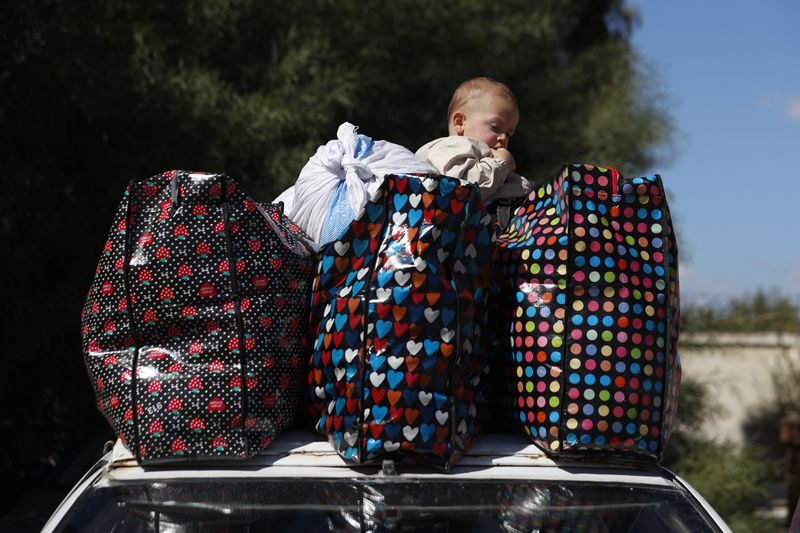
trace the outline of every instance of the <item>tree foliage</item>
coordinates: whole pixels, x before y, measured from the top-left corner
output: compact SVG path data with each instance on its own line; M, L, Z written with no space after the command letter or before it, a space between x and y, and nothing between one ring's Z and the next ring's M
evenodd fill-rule
M618 2L513 1L500 4L476 0L372 2L309 0L299 2L198 0L170 3L20 1L8 2L2 37L11 53L0 61L0 80L5 98L0 113L14 128L8 152L28 171L95 186L101 176L116 182L176 166L228 171L269 197L290 184L314 147L334 136L336 125L346 119L360 125L367 134L415 147L446 131L445 109L454 86L467 77L486 74L507 82L518 94L522 111L519 135L513 146L521 167L532 179L550 174L565 161L603 162L636 172L652 163L655 148L667 138L668 123L655 90L628 42L634 16Z
M742 533L772 531L777 532L782 530L780 520L755 516L755 511L766 505L771 494L774 483L781 479L780 472L781 465L768 457L763 449L753 446L748 446L742 449L710 441L697 441L689 452L670 467L689 482L715 509L725 520L733 530Z
M766 504L775 483L782 481L781 473L785 468L785 464L770 453L769 449L761 443L749 442L747 446L739 447L727 442L719 442L704 435L704 426L720 415L722 408L715 400L707 384L685 377L682 382L676 422L663 458L663 464L684 478L708 500L735 532L781 531L780 521L755 516L755 511Z
M648 167L671 129L657 88L629 43L635 17L619 0L510 0L501 3L484 0L397 0L390 2L335 0L187 0L175 2L132 2L125 0L5 0L0 7L0 152L4 195L0 195L0 232L9 276L3 279L8 335L3 337L6 368L0 379L4 444L0 459L13 484L35 484L68 461L73 450L105 425L97 414L80 356L79 311L114 210L127 180L174 168L227 172L240 180L260 200L269 200L291 183L317 146L334 137L337 125L346 119L361 126L363 133L414 148L446 132L446 106L456 84L469 77L486 74L504 81L516 92L522 109L519 132L511 146L521 171L531 179L549 175L567 161L614 164L630 175Z
M681 320L682 330L689 332L722 332L745 333L768 331L800 333L800 307L788 297L776 291L768 292L759 289L752 293L733 298L721 304L699 304L683 305Z

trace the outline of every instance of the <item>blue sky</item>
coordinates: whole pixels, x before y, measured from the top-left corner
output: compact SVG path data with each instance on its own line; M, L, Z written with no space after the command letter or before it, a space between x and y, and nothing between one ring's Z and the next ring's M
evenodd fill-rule
M642 20L633 33L633 44L658 77L676 126L672 156L647 172L662 174L670 196L670 203L681 248L681 289L684 302L721 301L753 292L754 288L775 289L800 303L800 79L800 0L738 1L628 0L628 5L637 9Z

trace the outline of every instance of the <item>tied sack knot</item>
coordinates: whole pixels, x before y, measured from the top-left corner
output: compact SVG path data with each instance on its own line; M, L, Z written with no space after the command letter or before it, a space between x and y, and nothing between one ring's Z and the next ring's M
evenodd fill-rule
M348 199L351 206L365 205L369 198L366 182L372 179L375 175L365 162L357 156L359 146L358 127L348 122L343 122L337 130L337 138L342 149L340 164L341 171L337 173L339 179L346 183Z

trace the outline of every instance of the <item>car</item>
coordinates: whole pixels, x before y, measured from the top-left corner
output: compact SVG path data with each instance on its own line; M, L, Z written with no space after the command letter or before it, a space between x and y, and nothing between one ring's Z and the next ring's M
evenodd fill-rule
M354 466L346 464L325 439L310 432L296 430L278 437L266 451L251 459L204 464L185 462L167 466L142 468L120 440L96 463L68 494L45 525L43 532L88 531L379 531L501 531L549 532L553 531L642 532L730 532L729 528L711 506L686 481L658 464L610 462L600 459L554 459L519 435L502 433L483 435L448 473L420 464L384 460L380 465Z

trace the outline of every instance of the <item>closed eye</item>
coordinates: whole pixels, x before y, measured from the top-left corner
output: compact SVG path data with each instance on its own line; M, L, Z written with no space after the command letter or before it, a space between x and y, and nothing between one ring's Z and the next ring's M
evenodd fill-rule
M489 124L490 127L494 133L499 134L504 133L507 137L511 137L514 133L514 130L504 131L502 129L499 125L495 124Z

